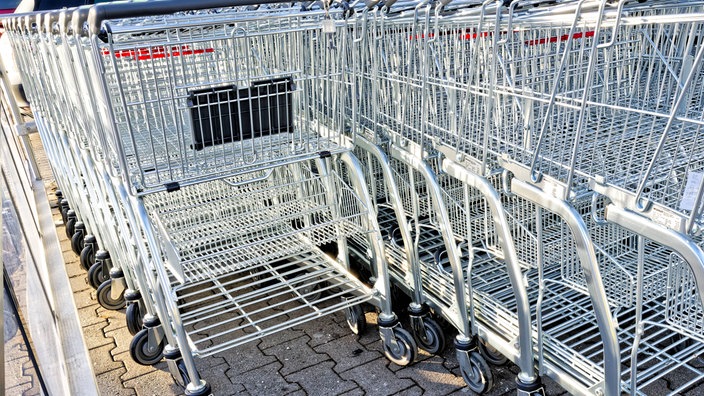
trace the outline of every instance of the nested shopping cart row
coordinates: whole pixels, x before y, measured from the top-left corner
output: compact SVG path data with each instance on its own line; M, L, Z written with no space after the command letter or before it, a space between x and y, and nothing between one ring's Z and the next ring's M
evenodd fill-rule
M66 211L67 229L104 307L117 310L127 305L128 329L135 334L129 352L139 364L154 364L166 358L175 380L183 385L187 394L210 394L210 387L199 375L193 358L208 356L342 310L356 333L366 327L362 303L372 304L380 310L378 322L385 354L401 366L413 362L417 350L413 337L401 327L391 308L389 283L379 229L360 166L344 133L345 81L342 71L347 30L333 25L334 38L320 30L323 20L341 19L342 10L305 10L284 6L250 10L237 8L197 11L173 2L171 8L146 9L130 4L105 5L14 17L7 22L42 137L64 198L74 210ZM367 238L375 257L365 264L375 272L374 282L364 282L350 271L345 240L354 237Z
M552 377L574 394L662 392L651 385L677 369L684 375L673 387L674 393L692 388L703 379L695 357L701 352L702 328L694 324L701 313L701 256L697 224L702 186L700 181L702 108L701 97L701 3L667 2L647 5L582 1L546 5L516 1L508 5L489 2L477 7L421 3L389 18L377 10L367 10L354 24L359 43L352 68L359 96L370 100L349 109L350 118L357 120L358 147L367 153L367 175L371 186L383 179L395 185L374 195L389 231L387 252L394 278L409 289L416 304L425 304L454 324L457 301L467 301L470 329L462 319L459 334L474 340L471 350L481 349L486 360L493 360L492 349L519 363L519 389L529 391L538 386L540 374ZM480 391L490 387L490 373L474 354L473 364L464 377ZM420 285L407 275L400 253L414 261ZM467 281L465 290L452 286L456 279ZM391 218L387 207L404 207ZM403 241L412 241L410 252Z
M206 390L191 357L209 355L343 309L353 330L364 328L362 302L377 304L384 351L396 364L412 363L417 345L434 354L447 347L441 321L452 324L459 369L469 388L480 394L492 388L491 364L517 363L517 390L522 394L544 394L540 378L547 375L575 394L654 394L656 382L674 373L673 393L688 391L704 379L697 360L704 347L704 257L701 230L704 154L701 150L704 5L696 1L616 2L592 0L547 2L520 1L376 2L253 6L249 3L193 4L166 1L158 7L117 3L7 20L44 141L62 191L75 210L65 212L67 226L103 306L122 307L126 298L129 329L136 334L131 352L140 363L158 363L163 349L174 375L193 395ZM390 308L390 282L409 297L410 334L400 328Z

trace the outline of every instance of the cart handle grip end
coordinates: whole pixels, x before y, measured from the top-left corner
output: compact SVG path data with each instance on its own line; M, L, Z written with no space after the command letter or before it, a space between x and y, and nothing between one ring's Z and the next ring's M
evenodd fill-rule
M73 12L71 22L72 29L74 35L81 35L83 31L83 27L88 18L89 12L94 7L79 7Z
M71 23L72 15L75 8L70 8L68 9L62 9L59 14L58 24L59 26L59 31L62 33L66 33Z
M282 3L290 3L292 0L266 0L263 2L260 0L202 0L198 1L188 0L159 0L161 1L139 2L125 2L103 3L97 4L90 8L87 19L90 33L97 36L100 32L103 20L164 15L182 11L200 10L230 7Z
M381 0L365 0L365 6L370 10L374 8Z
M383 3L383 8L388 11L389 10L390 10L393 5L394 4L398 1L396 0L388 0Z

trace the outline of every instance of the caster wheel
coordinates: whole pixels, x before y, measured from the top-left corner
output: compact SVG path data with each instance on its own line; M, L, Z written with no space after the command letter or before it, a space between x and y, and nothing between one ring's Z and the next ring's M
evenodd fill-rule
M112 281L109 279L99 286L97 290L97 298L100 305L104 308L108 310L119 310L125 307L125 303L124 296L122 296L118 299L113 299L111 296L111 291Z
M316 283L310 284L311 280L309 280L297 284L293 283L292 287L302 296L302 298L309 302L314 302L318 300L321 296L322 292L320 290L320 284L316 282ZM317 280L312 280L313 281L318 281Z
M126 319L127 328L131 335L136 335L143 328L142 315L139 304L134 302L127 305L125 313Z
M422 334L418 334L415 330L413 335L416 342L419 347L431 354L437 354L445 349L445 335L439 324L431 318L425 317L423 320L423 325Z
M207 396L212 394L211 386L207 383L204 383L204 386L196 391L188 390L190 389L186 388L184 394L187 396Z
M88 272L92 268L95 263L95 250L93 244L84 244L83 248L80 252L80 263L83 268ZM96 285L98 285L103 282L101 282ZM95 285L94 288L98 288Z
M129 352L133 360L140 365L150 366L162 361L164 345L163 338L161 343L155 347L150 348L148 340L148 329L145 328L139 331L134 337L130 344Z
M103 270L103 263L99 262L95 262L88 270L88 282L93 288L97 289L106 281L110 279L109 274L105 274ZM83 251L88 250L88 246L85 247Z
M84 247L84 242L83 244L84 236L82 232L75 232L71 238L71 247L75 254L80 256L81 253Z
M491 389L493 385L493 376L489 366L482 356L477 351L468 352L467 359L460 359L460 370L463 378L469 389L478 394L481 394Z
M479 346L480 353L487 363L496 366L502 366L508 363L508 358L507 358L492 346L485 341L480 339Z
M366 330L367 324L365 315L361 305L354 305L346 310L346 320L349 327L354 334L359 335L363 334Z
M75 214L71 215L72 214L67 214L67 219L64 224L65 224L65 229L67 237L68 238L72 238L72 237L75 233L75 224L77 221Z
M60 206L60 211L62 218L63 223L66 224L68 220L68 212L70 209L70 207L67 199L62 199L59 204Z
M176 369L178 370L178 374L175 375L172 371L171 376L175 383L185 390L187 385L190 381L185 365L182 359L179 359L176 364Z
M179 359L176 364L178 372L178 378L175 377L173 373L171 373L173 379L175 383L181 387L184 391L185 395L194 396L202 396L211 395L211 388L209 384L201 380L203 383L203 387L196 391L188 390L188 386L190 382L190 378L187 372L185 364L183 360Z
M413 338L409 332L398 326L392 329L397 342L397 347L395 350L392 346L385 342L384 342L383 347L385 355L390 361L400 366L407 366L415 361L417 347Z

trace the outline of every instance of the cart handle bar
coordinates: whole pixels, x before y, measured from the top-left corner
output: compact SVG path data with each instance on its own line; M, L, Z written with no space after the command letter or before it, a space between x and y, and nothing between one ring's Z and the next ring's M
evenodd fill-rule
M136 17L142 17L171 14L177 12L184 11L243 6L282 3L289 3L293 1L289 0L200 0L196 1L190 0L157 0L159 1L137 2L125 2L103 3L98 4L90 8L88 15L88 23L91 33L96 35L100 33L102 22L106 20Z

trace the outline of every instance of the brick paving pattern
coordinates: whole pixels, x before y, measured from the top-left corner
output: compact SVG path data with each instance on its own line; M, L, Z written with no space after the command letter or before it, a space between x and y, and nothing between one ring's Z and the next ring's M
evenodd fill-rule
M363 335L357 336L351 333L341 313L328 316L213 356L196 360L201 376L211 384L214 395L465 395L470 395L458 371L453 349L449 348L440 356L431 356L421 352L415 364L408 367L401 367L389 362L384 356L376 327L376 313L370 312L365 315L370 325ZM181 388L175 385L164 362L152 367L141 366L132 361L129 354L129 344L132 339L126 327L123 311L107 311L97 303L94 290L88 285L85 272L80 266L78 257L72 252L63 227L58 228L68 275L73 288L75 301L101 393L105 395L151 395L182 394ZM511 392L516 371L514 366L494 368L495 386L490 395L501 395ZM62 221L58 209L54 207L54 214L57 224Z
M366 332L359 337L351 333L341 312L328 316L207 358L195 360L203 378L211 384L214 395L409 395L473 395L464 385L451 343L454 334L448 331L446 335L449 347L438 356L432 356L421 352L413 365L402 367L389 362L384 356L376 325L376 313L369 312L365 315L369 324ZM62 225L59 232L68 275L74 291L74 297L100 390L103 395L151 395L182 394L182 389L174 384L164 361L151 368L134 363L129 354L129 345L132 339L126 327L123 311L109 311L100 307L95 298L95 292L86 282L86 273L80 266L79 259L72 251ZM492 368L494 386L487 396L515 394L514 379L519 370L514 364ZM667 393L676 387L676 375L674 380L660 380L648 388L650 394L657 395ZM559 385L544 376L547 395L568 395ZM692 396L704 394L700 384L683 395ZM60 225L61 219L58 209L54 208L55 219Z

